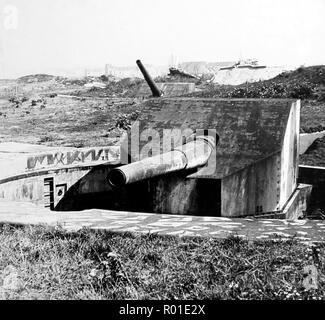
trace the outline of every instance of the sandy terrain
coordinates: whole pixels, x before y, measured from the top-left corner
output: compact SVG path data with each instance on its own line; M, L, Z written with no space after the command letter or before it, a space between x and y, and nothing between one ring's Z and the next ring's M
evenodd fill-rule
M131 113L137 109L139 104L135 99L103 99L89 98L73 99L59 96L49 97L51 92L69 92L73 89L84 90L83 86L62 86L52 82L19 85L19 92L15 101L9 101L10 97L12 98L12 92L6 88L0 92L0 119L1 123L0 130L0 141L3 142L9 141L42 144L53 146L71 146L75 147L92 146L105 146L117 143L123 131L116 127L116 121L120 115Z

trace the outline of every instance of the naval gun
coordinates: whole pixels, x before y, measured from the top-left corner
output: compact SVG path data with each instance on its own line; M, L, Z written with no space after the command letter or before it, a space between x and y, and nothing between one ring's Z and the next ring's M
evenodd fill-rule
M214 137L210 136L193 136L188 139L188 142L170 151L140 160L114 169L110 171L107 177L109 184L113 187L117 187L147 179L161 175L182 170L187 170L201 167L205 165L208 161L216 143Z
M152 92L152 96L155 97L161 97L163 94L164 93L160 90L159 89L156 84L151 77L140 60L136 60L136 64L137 64L146 81Z

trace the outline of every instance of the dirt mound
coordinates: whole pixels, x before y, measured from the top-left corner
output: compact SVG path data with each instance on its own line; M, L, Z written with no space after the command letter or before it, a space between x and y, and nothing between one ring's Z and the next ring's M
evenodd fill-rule
M32 75L28 75L18 78L17 81L19 83L26 83L43 82L52 80L57 77L54 77L56 76L46 74L36 74Z
M72 78L60 77L56 77L55 79L57 83L59 83L65 86L84 86L87 82L88 80L85 78Z
M190 83L188 82L194 83L198 83L202 81L202 77L198 77L194 75L177 68L173 67L169 68L169 74L157 77L153 80L157 83L184 83Z
M121 80L108 82L105 88L100 88L94 87L87 90L79 90L69 94L84 97L99 97L103 98L110 97L135 97L141 86L144 82L144 80L137 78L126 78Z
M231 67L235 65L237 61L217 62L196 61L191 61L193 62L183 62L179 64L179 68L180 68L186 72L193 74L197 76L200 76L204 74L211 74L209 73L215 74L222 68L227 67Z
M207 78L212 82L219 85L237 85L249 82L261 81L273 78L285 70L287 68L279 67L269 67L258 65L257 61L247 60L242 60L238 61L218 62L187 62L179 64L179 68L194 75Z
M308 165L313 166L320 166L325 167L325 137L321 138L319 138L314 141L304 154L300 156L300 164Z
M316 84L325 85L325 66L323 65L319 65L317 66L305 67L301 67L293 71L289 72L284 72L274 78L274 81L281 81L286 80L292 82L296 82L298 81L303 82L307 81L311 83Z
M191 94L190 96L215 98L219 97L224 98L286 98L311 99L321 101L325 101L325 65L320 65L322 66L301 67L293 71L283 73L269 80L243 84L235 86L217 85L209 84L203 91Z
M283 71L283 68L275 67L267 67L263 68L235 68L228 70L220 70L214 75L213 82L217 84L224 85L239 85L247 82L249 83L266 80L273 78Z

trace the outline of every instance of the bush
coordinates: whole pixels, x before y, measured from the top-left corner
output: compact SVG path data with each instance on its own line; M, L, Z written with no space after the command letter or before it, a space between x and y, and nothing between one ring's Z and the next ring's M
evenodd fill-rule
M297 85L293 87L290 91L289 96L293 98L302 99L312 98L314 92L313 87L311 84L307 83L302 83L304 84Z
M317 99L317 100L321 102L325 102L325 88L323 88L316 93Z
M140 111L136 110L130 114L119 114L115 126L120 129L127 130L131 127L132 122L136 120L139 114L139 112Z
M189 96L203 97L224 98L283 98L306 99L315 99L319 101L325 101L325 66L314 66L312 67L301 67L294 71L288 72L284 72L272 79L253 83L247 83L236 86L216 85L212 85L206 86L204 91L190 94Z
M108 82L109 79L108 78L106 75L102 75L99 77L101 81L106 82Z

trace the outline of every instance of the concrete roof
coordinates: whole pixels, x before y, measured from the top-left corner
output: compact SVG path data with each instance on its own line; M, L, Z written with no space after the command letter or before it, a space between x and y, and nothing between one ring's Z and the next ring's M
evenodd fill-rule
M145 129L151 128L158 131L162 140L162 129L174 129L178 128L183 130L189 128L193 130L204 129L216 129L219 138L219 142L211 160L216 162L216 169L215 173L206 174L203 169L199 171L201 177L205 176L212 178L219 179L238 171L281 150L287 122L292 104L295 100L283 99L204 99L182 98L158 98L147 100L139 117L140 127L140 133ZM140 141L140 149L148 143L148 141ZM174 144L181 144L180 140Z
M181 96L190 93L194 92L195 88L195 84L193 83L156 83L157 87L164 92L164 96L168 97L177 96ZM137 97L148 97L152 96L152 93L147 83L143 83L145 84L142 84L137 94Z

